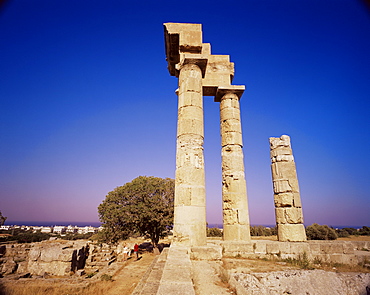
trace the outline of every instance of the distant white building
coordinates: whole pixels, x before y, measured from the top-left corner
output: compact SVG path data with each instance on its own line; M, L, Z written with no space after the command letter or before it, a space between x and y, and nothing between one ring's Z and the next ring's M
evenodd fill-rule
M75 233L78 231L78 227L76 226L68 225L66 228L66 233L74 234Z
M87 226L83 227L79 227L78 229L78 233L80 234L95 233L99 230L98 229L94 227L90 226Z
M0 230L9 230L10 228L10 226L8 225L2 225L1 227L0 225Z
M53 233L60 234L62 234L66 232L66 227L64 226L54 226L53 231Z
M33 231L34 233L38 231L41 231L42 227L40 226L32 226Z
M44 233L51 233L53 230L53 228L51 227L41 227L41 232Z

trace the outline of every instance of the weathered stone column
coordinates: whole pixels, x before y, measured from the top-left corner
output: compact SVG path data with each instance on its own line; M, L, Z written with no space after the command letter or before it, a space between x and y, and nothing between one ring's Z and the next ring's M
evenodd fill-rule
M286 135L283 135L279 138L269 138L270 144L271 167L274 192L274 197L276 218L276 222L278 230L278 241L307 241L305 229L303 222L303 215L295 164L290 143L290 137Z
M190 62L179 65L178 114L177 139L176 171L175 182L174 241L183 243L190 246L201 246L206 245L206 207L205 184L203 146L204 137L203 124L203 106L202 83L202 72L199 66Z
M250 227L245 176L244 169L242 134L240 116L239 99L244 90L244 86L226 86L230 88L221 87L217 90L216 101L220 101L221 140L222 150L222 186L223 208L223 237L225 241L250 241Z

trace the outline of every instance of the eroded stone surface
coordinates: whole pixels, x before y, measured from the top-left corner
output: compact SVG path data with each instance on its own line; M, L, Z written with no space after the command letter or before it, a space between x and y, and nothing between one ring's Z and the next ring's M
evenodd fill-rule
M290 137L286 135L283 135L279 138L270 137L270 148L272 179L273 179L274 197L276 218L276 222L278 229L278 237L279 241L292 241L296 242L301 241L306 241L306 235L303 223L303 218L302 207L300 198L298 181L294 159L291 148L290 141Z

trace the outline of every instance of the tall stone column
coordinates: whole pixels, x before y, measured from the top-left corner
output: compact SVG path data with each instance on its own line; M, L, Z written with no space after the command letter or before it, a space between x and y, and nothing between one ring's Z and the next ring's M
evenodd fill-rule
M222 146L222 186L223 208L223 236L225 241L250 241L250 227L245 176L242 146L243 146L239 103L239 99L244 90L244 86L227 86L231 89L219 87L216 96L216 101L220 101L221 140Z
M271 167L274 192L275 211L276 215L276 221L278 232L278 241L307 241L305 229L303 223L303 216L298 183L296 168L292 152L290 141L290 137L286 135L283 135L279 138L269 138L270 144Z
M202 77L201 69L197 64L191 63L182 64L179 68L178 113L177 140L176 169L175 183L174 234L174 241L183 243L190 246L201 246L206 245L206 207L205 184L203 146L204 137L203 114Z

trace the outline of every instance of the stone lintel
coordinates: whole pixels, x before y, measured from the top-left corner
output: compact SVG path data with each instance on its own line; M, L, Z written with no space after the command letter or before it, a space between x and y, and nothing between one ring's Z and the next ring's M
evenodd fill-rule
M180 68L185 65L188 64L194 64L198 66L201 70L202 74L202 78L204 78L206 70L208 59L208 57L204 55L198 54L181 54L180 57L180 62L175 66L176 70L176 76L178 76Z
M219 85L231 85L232 80L234 75L234 63L230 62L230 58L229 55L208 55L208 62L205 76L202 81L203 89L203 96L215 96Z
M180 53L191 53L200 54L202 51L202 29L201 24L179 23L164 23L164 32L165 44L166 58L168 65L168 70L172 76L177 76L176 73L177 72L175 66L180 60Z
M243 85L230 85L226 86L219 86L216 93L214 100L216 102L220 102L223 96L229 93L236 94L240 100L241 97L245 89L245 86Z

